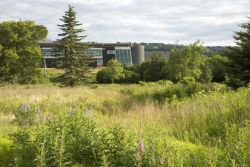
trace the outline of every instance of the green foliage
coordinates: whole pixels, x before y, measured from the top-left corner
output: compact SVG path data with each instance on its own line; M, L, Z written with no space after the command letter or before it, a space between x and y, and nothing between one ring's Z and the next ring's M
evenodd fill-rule
M250 138L250 128L249 123L247 120L243 125L243 127L240 127L236 124L229 125L227 124L225 125L226 133L226 141L225 148L228 153L228 161L229 159L228 165L232 165L238 164L238 166L248 166L250 163Z
M160 55L154 55L151 61L142 63L140 68L140 72L141 78L143 81L152 82L161 80L166 79L167 61L167 60L164 56Z
M37 115L39 111L40 110L33 105L32 106L27 104L22 104L16 111L15 109L13 113L15 116L15 122L20 125L22 126L26 126L33 125L35 123L36 119L36 113Z
M78 85L84 82L87 82L89 78L89 69L86 55L84 54L88 46L81 41L86 37L81 35L84 31L84 30L77 27L82 25L76 19L76 13L73 7L69 6L67 11L65 13L61 20L63 24L59 26L62 31L62 33L58 35L62 37L59 41L60 46L63 51L64 55L64 60L63 60L65 71L63 75L59 77L59 79L64 85L69 86L73 86Z
M0 99L1 105L0 115L8 114L7 109L22 112L19 105L21 101L31 107L27 110L37 123L27 123L27 114L19 118L23 124L8 131L13 131L8 139L0 133L0 166L37 166L82 166L86 167L99 166L196 166L250 166L250 160L250 133L249 122L250 118L249 109L250 88L242 88L232 92L224 85L216 83L202 84L191 77L185 77L176 84L167 80L163 80L156 82L142 82L136 85L100 85L94 90L86 86L83 97L71 98L69 94L75 93L74 97L80 94L75 94L84 88L59 88L64 92L55 91L63 97L53 96L33 101L32 97L29 102L16 96L18 91L18 87L11 87L11 92L14 91L14 99L11 95L9 102L5 97ZM103 92L104 98L98 100L90 106L86 104L86 92L97 92L98 98ZM133 103L129 103L132 107L128 110L122 104L124 99L128 101L129 97ZM36 86L23 87L25 93L29 96L30 90ZM39 108L42 112L36 112L34 117L32 116L34 108ZM107 89L111 89L112 93L108 95L111 99L107 98ZM165 101L160 105L151 102L159 101ZM37 94L39 90L35 89L31 94ZM6 89L1 88L1 97ZM160 100L154 99L157 92ZM2 118L0 118L0 124L4 125ZM42 86L42 92L47 91ZM5 107L6 103L10 106Z
M196 81L197 80L201 77L202 71L202 65L204 65L205 61L205 57L203 54L205 48L198 42L195 43L184 47L185 48L180 49L176 49L172 50L171 55L168 62L168 73L169 79L175 82L179 81L180 80L184 77L194 77Z
M110 60L108 63L107 68L108 66L107 70L109 71L111 79L111 81L113 84L115 80L118 80L124 76L123 72L123 68L121 64L116 60Z
M0 137L0 160L1 164L0 162L0 167L4 167L8 165L9 162L11 162L13 155L14 150L12 148L12 141L9 139Z
M96 81L99 83L115 83L113 82L118 81L123 78L124 78L124 72L122 64L121 64L116 60L110 60L108 63L107 68L103 69L99 71L98 72L96 75Z
M138 102L144 104L152 100L157 103L162 105L166 102L170 102L178 100L181 100L192 96L198 93L224 92L228 90L226 86L220 84L212 83L208 84L204 84L194 81L196 80L192 77L184 77L184 78L177 83L178 84L173 84L172 82L167 80L163 81L163 80L157 82L151 83L139 82L139 87L122 90L122 93L125 94L129 95L133 100L132 101Z
M209 158L208 150L204 147L192 145L161 136L163 135L157 127L147 127L144 133L145 137L141 136L138 139L138 134L123 128L117 125L107 129L101 129L96 127L96 124L89 115L78 110L71 110L71 112L59 115L51 120L49 120L38 126L33 131L23 130L19 130L10 136L13 141L15 150L13 165L20 166L91 166L132 166L154 166L163 165L169 166L173 165L182 166L202 166L211 164L211 160ZM211 149L210 154L215 157L222 157L215 149ZM31 134L34 136L31 138Z
M96 77L96 81L99 83L111 83L112 82L111 77L110 71L106 68L104 69L103 69L97 72Z
M140 80L140 76L137 72L130 70L132 71L124 69L123 71L124 75L124 77L119 79L119 81L117 82L122 83L138 83Z
M111 114L115 113L118 109L118 105L120 105L113 99L107 98L102 102L101 107L101 112L104 114Z
M250 81L250 18L248 18L248 22L242 24L239 26L243 29L242 30L238 32L236 32L234 38L238 47L231 47L230 50L232 50L228 54L229 62L227 68L228 75L227 82L230 85L235 88L248 85Z
M133 69L129 69L130 73L134 75L134 79L138 81L141 80L148 82L155 82L161 80L170 80L174 82L178 82L185 77L191 77L195 78L195 80L203 83L207 83L211 82L212 78L212 72L213 72L207 59L203 54L205 52L205 48L198 42L187 46L177 47L173 50L172 49L171 55L169 59L162 55L153 55L151 61L147 61L143 63L139 66ZM125 75L124 80L129 80L129 78ZM137 80L136 73L140 75ZM133 83L135 82L130 81Z
M32 21L18 21L16 22L12 21L7 22L2 22L0 25L0 72L1 80L10 82L15 83L30 83L34 82L34 77L40 74L37 69L41 63L41 51L39 46L37 42L45 39L47 35L47 29L43 26L37 25Z
M11 164L11 165L20 167L23 166L31 166L30 160L33 159L34 159L34 146L32 143L31 138L31 134L29 130L25 128L26 129L20 129L16 132L12 134L9 135L10 139L12 139L13 143L13 148L14 146L15 150Z
M191 85L195 84L195 79L192 77L184 77L183 79L179 81L180 84L185 85Z
M214 55L211 57L209 57L207 61L210 68L211 68L213 77L212 80L214 82L221 82L225 81L226 75L226 65L228 62L228 58L224 56L218 55Z
M146 61L140 65L129 67L125 67L119 70L124 74L117 78L112 80L112 73L110 68L101 70L97 74L96 79L98 83L108 83L112 82L123 83L138 83L139 81L152 82L156 82L162 80L170 80L176 83L185 77L193 77L197 81L203 83L209 83L212 81L217 82L221 82L225 80L225 69L224 65L227 61L227 58L217 55L210 57L205 57L204 55L205 49L199 41L187 46L177 47L172 50L169 60L164 55L158 54L153 55L151 61Z
M134 166L135 164L135 158L134 158L136 151L137 147L134 134L131 133L126 131L122 127L116 126L113 127L113 128L106 133L104 140L104 147L103 154L108 157L107 158L107 162L109 162L109 166L113 167L120 166Z
M212 81L213 77L213 72L210 66L209 65L207 58L205 62L205 63L201 65L201 72L202 72L198 80L199 82L206 83L210 83Z

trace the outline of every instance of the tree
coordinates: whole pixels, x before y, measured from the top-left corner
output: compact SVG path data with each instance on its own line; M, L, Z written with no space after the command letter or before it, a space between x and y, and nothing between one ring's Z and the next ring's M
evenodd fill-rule
M166 79L167 61L166 57L160 54L154 54L151 61L142 63L140 68L141 78L145 81L149 81L153 82L161 80Z
M208 59L206 59L204 63L202 63L200 67L201 67L201 74L198 80L199 82L204 83L210 83L212 81L213 77L213 72L209 64Z
M117 80L119 80L125 77L124 70L122 64L120 63L116 60L113 59L109 61L107 65L107 68L103 69L99 71L98 72L96 75L96 79L98 83L111 83L109 82L113 83Z
M239 32L235 32L234 38L236 43L238 47L230 47L230 51L228 55L229 61L227 68L228 75L227 82L230 85L235 88L241 87L242 86L246 86L250 81L250 17L248 17L248 22L242 24L239 26L243 29Z
M179 81L180 80L185 77L194 77L198 81L202 74L202 68L205 63L205 57L203 54L205 50L205 49L201 44L200 42L195 42L195 43L184 47L172 50L170 56L168 63L168 73L169 79L175 82Z
M47 28L41 25L37 25L32 21L9 21L0 23L0 80L5 81L10 81L14 83L16 82L21 83L27 83L34 82L34 78L39 74L39 70L36 68L40 67L41 63L42 56L40 48L38 41L45 40L48 33Z
M89 69L87 61L86 51L89 47L81 41L87 36L83 36L82 34L85 30L81 28L77 28L82 25L76 19L76 13L73 7L69 6L67 11L66 11L64 16L60 19L63 23L62 25L58 25L63 33L57 35L63 38L59 39L59 43L62 48L64 55L63 62L65 70L65 73L60 77L65 85L72 86L74 86L83 82L86 82L89 78Z
M214 55L211 57L209 57L207 61L210 68L211 68L212 72L212 78L213 76L212 81L215 82L223 82L225 81L226 73L226 63L228 63L228 58L224 56L218 55Z
M113 59L109 61L107 65L107 68L110 74L112 83L114 83L114 81L119 79L123 77L124 77L123 71L123 67L121 63L120 63L116 60Z
M111 77L110 71L106 68L104 69L103 69L97 72L96 77L96 81L99 83L111 83L112 82Z

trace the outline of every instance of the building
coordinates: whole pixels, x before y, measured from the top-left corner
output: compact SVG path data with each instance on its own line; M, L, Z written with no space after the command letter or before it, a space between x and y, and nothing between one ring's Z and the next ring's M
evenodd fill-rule
M92 66L106 66L109 60L114 59L115 59L121 63L126 65L130 65L141 64L145 59L144 46L136 44L128 43L98 43L92 42L94 43L87 43L90 47L86 52L87 57L94 62ZM42 42L44 43L40 43L42 54L45 64L48 67L53 67L57 66L56 60L59 58L55 55L59 55L55 51L58 45L56 42Z

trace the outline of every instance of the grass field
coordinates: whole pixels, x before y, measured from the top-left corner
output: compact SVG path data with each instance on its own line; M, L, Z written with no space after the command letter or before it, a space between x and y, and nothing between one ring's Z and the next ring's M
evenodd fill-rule
M228 166L250 166L250 88L244 88L234 91L218 84L200 85L199 89L188 86L183 87L167 82L159 82L157 83L141 83L137 85L99 85L95 84L71 88L62 88L51 85L7 85L0 88L0 166L108 166Z

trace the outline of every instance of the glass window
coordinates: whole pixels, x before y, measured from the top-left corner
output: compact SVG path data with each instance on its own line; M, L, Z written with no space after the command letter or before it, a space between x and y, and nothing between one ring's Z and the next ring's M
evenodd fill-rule
M118 61L123 64L130 65L132 65L132 59L131 48L129 47L116 47L115 50L115 56Z
M88 49L85 53L88 57L102 57L103 56L102 53L102 48L92 48Z
M107 54L115 54L115 50L107 50Z
M97 59L97 66L103 66L103 59Z

